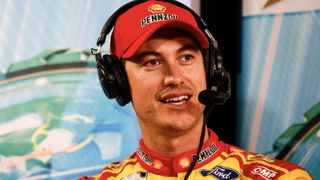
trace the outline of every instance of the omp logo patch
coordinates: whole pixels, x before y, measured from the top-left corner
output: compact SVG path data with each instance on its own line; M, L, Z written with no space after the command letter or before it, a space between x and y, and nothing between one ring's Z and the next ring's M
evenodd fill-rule
M267 180L271 180L271 178L275 177L277 174L277 172L269 169L267 167L261 166L259 166L255 168L250 172L253 174L254 174L258 175Z
M219 180L233 180L239 177L239 173L236 171L230 168L228 168L221 166L217 166L210 170L202 169L200 170L200 174L203 176L212 176Z

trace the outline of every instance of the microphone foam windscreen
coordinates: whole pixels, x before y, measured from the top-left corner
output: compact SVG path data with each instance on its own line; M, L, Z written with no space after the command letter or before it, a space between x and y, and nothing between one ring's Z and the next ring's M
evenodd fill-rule
M210 105L214 104L215 94L215 92L211 90L204 90L200 92L198 96L198 98L199 102L205 105Z

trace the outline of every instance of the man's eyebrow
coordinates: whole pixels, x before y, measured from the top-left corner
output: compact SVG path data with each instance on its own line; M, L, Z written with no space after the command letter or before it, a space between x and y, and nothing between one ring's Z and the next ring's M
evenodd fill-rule
M133 58L136 59L140 59L146 56L160 56L160 53L159 53L155 51L144 51L140 53L135 57Z
M199 51L200 50L199 47L198 47L194 45L189 44L185 45L178 49L177 52L180 53L187 50L194 51Z
M158 52L152 50L150 51L144 51L138 54L133 58L137 60L138 60L146 56L160 56L162 55ZM177 50L177 53L180 53L187 50L193 51L197 51L200 50L198 46L189 44L185 45L181 47Z

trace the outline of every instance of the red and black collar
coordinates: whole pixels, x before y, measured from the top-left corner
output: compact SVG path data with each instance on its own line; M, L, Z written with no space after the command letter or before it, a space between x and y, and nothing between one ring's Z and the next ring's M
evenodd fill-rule
M189 166L191 165L192 159L196 156L197 149L190 150L182 153L176 156L170 157L163 156L158 154L154 152L149 149L144 145L143 140L140 140L140 148L136 151L136 156L141 166L151 173L168 176L174 176L178 173L184 172L188 170ZM218 137L213 131L209 129L209 139L204 143L201 151L199 157L197 164L196 163L195 168L199 168L208 163L214 159L221 154L221 148L224 148L223 143L218 141Z

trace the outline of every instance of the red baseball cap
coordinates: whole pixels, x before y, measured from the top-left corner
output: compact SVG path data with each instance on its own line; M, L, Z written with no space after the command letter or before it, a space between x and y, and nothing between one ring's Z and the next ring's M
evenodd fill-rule
M203 32L200 29L192 13L185 9L176 5L167 2L152 0L150 0L143 3L137 5L128 10L119 16L115 24L111 38L110 45L110 53L116 55L120 59L130 58L137 52L144 42L146 42L154 32L162 28L171 28L180 29L185 31L194 36L201 48L205 49L209 47L209 43L207 38Z

